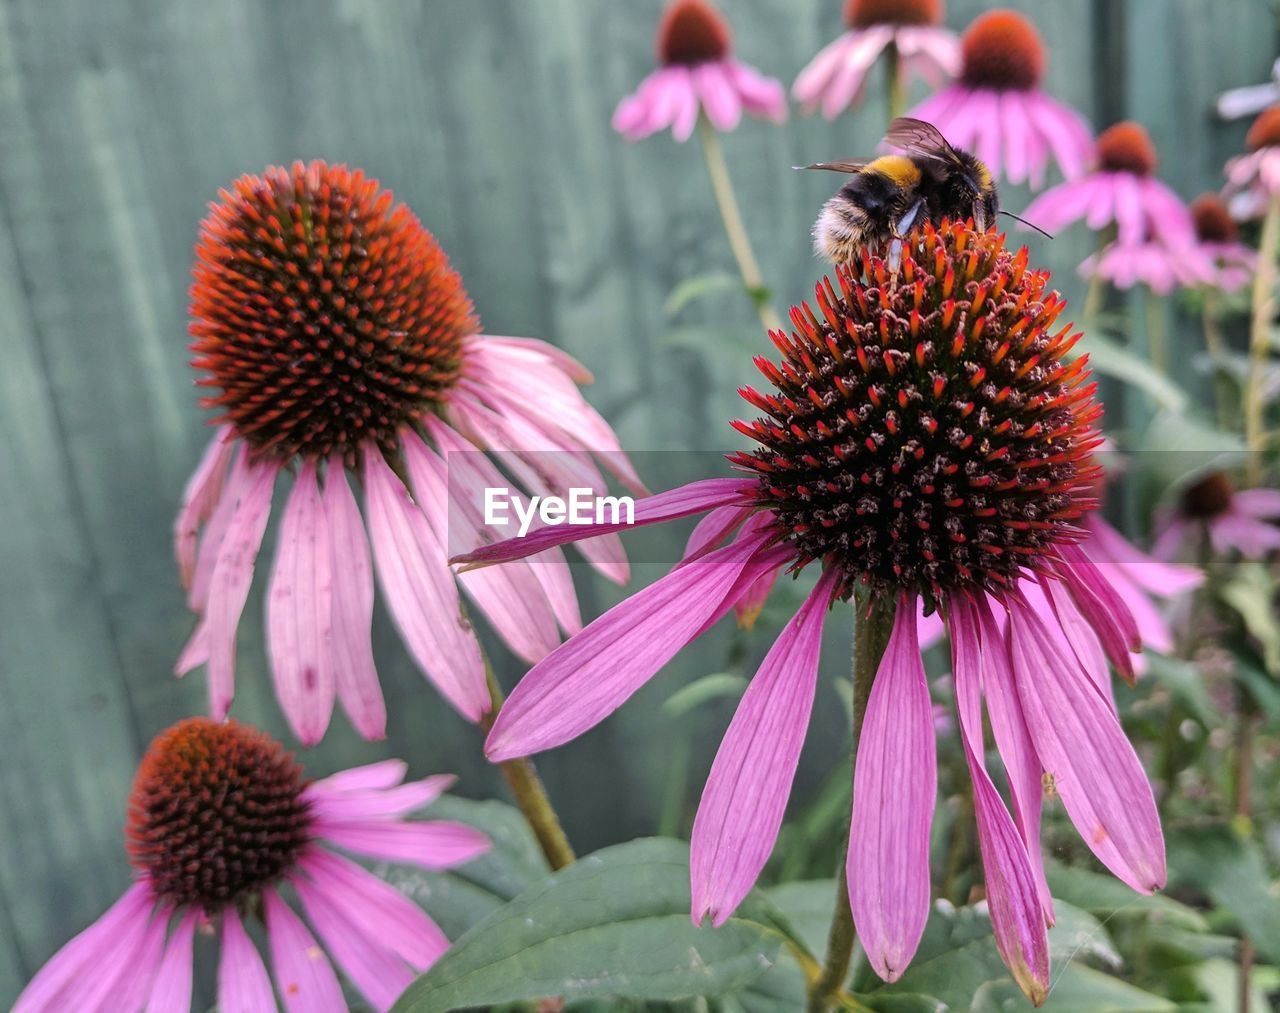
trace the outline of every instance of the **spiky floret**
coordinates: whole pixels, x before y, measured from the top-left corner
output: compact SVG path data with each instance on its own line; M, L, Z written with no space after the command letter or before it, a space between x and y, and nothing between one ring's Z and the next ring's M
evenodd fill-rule
M1096 140L1096 157L1098 168L1104 171L1128 173L1141 176L1149 176L1155 171L1158 161L1155 147L1146 129L1139 123L1132 121L1123 121L1113 125L1102 132Z
M962 35L963 66L962 79L970 87L1015 90L1028 90L1036 87L1042 79L1045 67L1045 51L1043 41L1032 22L1019 13L1009 10L992 10L976 18Z
M718 10L706 0L674 0L663 13L658 27L656 43L657 57L661 64L693 66L701 63L719 60L729 55L732 41L730 26Z
M222 723L201 717L182 721L156 736L138 769L130 799L127 832L129 855L134 866L146 874L155 894L178 905L195 904L210 912L248 897L276 881L292 867L311 837L311 815L302 795L305 782L301 768L277 742L260 731L229 721Z
M791 310L792 334L772 333L781 363L759 356L755 363L777 392L740 391L764 416L734 426L762 446L733 456L735 463L760 477L759 503L775 511L778 537L795 545L799 566L816 559L841 568L840 594L848 596L858 581L880 590L913 589L933 602L948 591L979 588L1000 592L1026 571L1053 569L1055 546L1081 537L1073 522L1094 505L1090 488L1100 471L1091 454L1101 439L1092 427L1100 415L1084 357L1067 362L1065 356L1080 337L1069 325L1052 330L1065 302L1048 287L1049 273L1028 269L1026 248L1012 254L996 232L976 233L971 226L946 222L912 233L897 276L871 251L816 286L817 313L807 303Z
M1246 135L1246 146L1248 150L1255 151L1265 147L1280 146L1280 106L1273 106L1264 110L1255 118Z
M917 25L937 25L943 20L943 0L846 0L844 11L844 21L849 28L864 28L876 24Z
M1239 228L1226 204L1217 193L1207 192L1196 197L1189 206L1198 240L1205 243L1235 243L1239 241Z
M465 339L479 329L471 302L441 247L407 207L363 173L317 161L242 177L214 203L201 225L191 290L192 365L206 375L198 383L218 390L202 403L217 410L258 453L284 458L341 453L349 459L366 440L394 449L400 427L439 401L461 372Z

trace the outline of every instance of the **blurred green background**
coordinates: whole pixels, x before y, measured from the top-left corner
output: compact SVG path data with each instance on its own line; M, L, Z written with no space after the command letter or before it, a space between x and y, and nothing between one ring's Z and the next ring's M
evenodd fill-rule
M176 682L170 668L191 627L171 558L170 529L183 484L208 437L186 362L186 284L197 223L220 185L271 163L318 157L363 167L415 209L460 269L488 332L543 337L579 356L598 376L588 394L634 450L726 449L739 386L765 340L743 295L718 294L669 317L663 305L681 279L733 269L695 141L681 148L665 135L628 146L608 126L613 107L649 70L660 0L219 0L215 3L132 0L4 0L0 5L0 837L0 1005L8 1005L45 958L117 898L129 879L121 832L134 765L156 731L206 706L203 672ZM1222 124L1210 111L1218 91L1267 79L1280 42L1267 0L1061 0L1014 4L1034 17L1051 48L1047 90L1081 109L1097 127L1130 117L1147 125L1162 153L1160 174L1186 198L1219 185L1222 161L1241 148L1246 123ZM539 764L581 851L672 825L682 832L731 709L726 700L677 718L662 704L678 686L726 666L732 632L720 629L681 657L612 720ZM750 233L779 304L804 299L821 271L809 252L809 228L832 180L791 171L792 164L871 152L885 125L877 79L862 111L833 123L795 119L783 128L748 121L724 141ZM390 713L390 741L363 744L338 715L322 746L300 754L313 773L394 755L408 759L414 772L456 771L461 795L494 796L502 787L480 757L480 734L447 709L415 669L380 609L374 643ZM841 27L840 0L722 0L741 57L787 82ZM847 655L848 617L830 622L823 685L795 800L802 806L842 755L845 720L833 686ZM287 737L265 673L259 580L241 623L236 716ZM1075 233L1038 246L1040 259L1077 299L1075 268L1093 242ZM593 616L620 595L578 567L585 616ZM654 489L691 476L662 473L662 455L645 455L640 466ZM951 0L946 20L960 28L989 3ZM680 543L676 532L648 536L643 558L657 559ZM765 614L747 664L765 650L781 609ZM508 689L520 673L515 661L490 642ZM688 787L670 779L673 762L687 762ZM1028 196L1006 189L1004 205L1018 211ZM637 565L633 588L662 568Z

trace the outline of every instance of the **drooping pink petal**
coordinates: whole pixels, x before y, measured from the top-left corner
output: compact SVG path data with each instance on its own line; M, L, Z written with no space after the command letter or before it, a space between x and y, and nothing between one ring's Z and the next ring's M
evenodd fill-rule
M1200 586L1205 578L1203 571L1193 566L1171 565L1144 553L1131 543L1104 519L1094 513L1087 518L1085 524L1092 536L1088 542L1083 543L1084 549L1106 579L1114 579L1115 571L1120 570L1134 583L1148 592L1164 598L1173 597Z
M785 89L778 79L768 77L749 65L729 57L724 64L727 74L745 109L750 115L780 124L787 120L788 108Z
M739 506L724 506L713 509L702 518L695 527L688 540L681 559L682 564L697 558L707 552L719 547L751 514L751 508Z
M363 455L368 519L377 570L391 614L416 661L449 702L470 720L477 721L490 707L483 664L473 630L462 613L455 582L445 560L443 547L436 539L425 516L374 446L367 446Z
M733 131L741 120L742 104L727 75L721 61L708 61L692 69L693 82L701 101L703 109L715 129L722 132Z
M1164 842L1150 784L1112 709L1073 657L1062 651L1033 609L1017 597L1010 598L1009 636L1014 679L1029 731L1044 769L1054 776L1056 790L1081 837L1103 864L1137 891L1148 893L1165 885Z
M909 964L921 939L930 905L929 841L936 796L936 749L931 702L916 635L915 596L902 598L897 607L892 633L871 690L856 756L853 805L847 863L850 902L859 939L873 969L884 981L896 981Z
M937 610L926 616L923 611L924 607L924 599L918 599L917 608L917 634L921 650L926 650L942 640L946 632L946 628L941 613Z
M249 454L247 446L241 444L236 452L228 475L199 541L198 549L188 589L187 602L189 609L198 613L204 612L222 541L244 493L252 482L253 472L248 462Z
M340 1013L347 1009L340 985L328 959L300 918L282 901L274 888L263 891L267 933L275 981L286 1010L293 1013Z
M334 582L331 597L332 655L337 696L355 728L366 740L385 738L386 710L373 655L371 629L374 598L373 566L363 522L340 458L330 458L324 486L324 505L332 573L341 574L341 579Z
M1019 582L1019 590L1044 621L1046 628L1057 641L1059 649L1072 652L1081 667L1114 711L1115 707L1110 670L1105 652L1093 628L1077 609L1063 581L1041 575L1038 581L1028 579Z
M1244 514L1228 512L1212 519L1208 525L1210 539L1216 551L1223 555L1229 554L1234 548L1247 558L1261 558L1273 550L1280 549L1280 527Z
M528 755L562 744L596 725L624 702L704 628L709 620L723 613L722 603L753 556L761 549L768 536L763 531L711 553L672 572L604 614L528 671L501 709L486 742L486 754L493 762Z
M1064 545L1059 548L1061 571L1069 591L1078 608L1095 632L1111 662L1122 675L1131 680L1133 676L1131 653L1141 651L1141 641L1137 625L1127 605L1078 545Z
M218 720L226 717L234 695L235 646L237 626L253 579L255 562L269 516L272 491L279 465L264 462L250 466L252 477L228 526L220 548L209 588L205 633L208 645L208 684L211 715Z
M475 339L485 348L491 350L500 348L522 353L531 354L548 360L570 379L579 384L589 384L594 382L594 377L589 369L575 358L558 346L539 339L486 334Z
M1232 496L1232 509L1260 520L1280 520L1280 490L1263 488L1236 491Z
M738 626L743 629L752 629L766 603L779 575L779 570L773 569L768 571L751 583L735 602L733 608Z
M313 783L311 787L326 794L340 792L359 791L390 788L401 783L407 773L408 765L401 759L388 759L343 770Z
M429 869L447 869L463 864L488 851L491 845L487 836L467 825L448 821L381 822L376 820L343 822L327 819L317 819L315 831L337 847L368 857L388 861L412 864Z
M185 486L181 506L174 525L175 555L183 588L189 590L196 560L197 539L201 528L212 515L219 500L236 445L229 439L231 432L230 427L220 427Z
M672 124L672 135L675 140L682 143L691 136L696 125L701 106L694 85L691 68L678 67L669 69L680 72L679 83L673 94L675 112Z
M316 820L340 823L365 823L383 820L395 820L406 814L423 808L441 796L457 779L451 775L438 775L389 789L373 789L333 790L321 782L314 782L305 789L304 795Z
M194 932L200 916L194 911L186 911L178 921L169 939L151 989L145 1013L186 1013L190 1010L192 994Z
M974 605L966 595L955 595L948 601L955 691L960 722L962 743L973 787L976 822L985 875L988 904L999 953L1021 989L1036 1006L1044 1002L1049 984L1050 960L1044 913L1039 898L1036 876L1024 843L985 767L981 712L982 654L984 646Z
M876 25L862 31L850 33L838 67L825 88L821 98L821 111L824 118L832 121L852 105L863 90L868 73L893 36L893 27L886 25Z
M801 71L792 86L791 93L793 98L803 106L806 113L812 113L834 76L838 68L843 62L846 49L852 42L851 33L844 33L821 49L818 53Z
M105 1010L121 1010L138 1011L147 1002L162 961L166 932L171 910L166 907L158 907L144 931L134 943L130 952L117 962L116 967L90 976L96 986L94 994L77 1008L84 1009L96 1008L95 1004Z
M314 461L308 459L303 462L285 506L279 530L277 552L267 598L267 641L277 698L296 735L305 746L321 741L330 721L336 690L332 651L332 602L334 575L331 566L329 531Z
M222 914L221 949L218 971L218 1013L260 1013L275 1009L275 1000L270 979L261 957L246 933L234 906L226 906Z

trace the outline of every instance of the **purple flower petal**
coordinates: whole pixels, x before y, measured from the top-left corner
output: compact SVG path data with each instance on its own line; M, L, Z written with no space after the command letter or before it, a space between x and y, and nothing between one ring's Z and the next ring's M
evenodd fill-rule
M347 1009L340 985L328 959L299 917L284 903L273 888L263 892L268 940L276 984L288 1013L339 1013Z
M334 845L366 857L415 865L432 870L452 868L472 860L490 849L491 843L483 833L467 825L448 821L389 822L376 820L348 821L321 818L316 820L316 833Z
M194 931L200 916L194 911L186 911L179 920L170 937L151 988L145 1013L189 1013L192 995Z
M732 131L740 123L742 112L742 103L730 81L725 67L721 62L711 61L695 67L691 72L694 85L706 114L712 125L720 132Z
M174 525L175 555L183 588L189 589L196 561L197 540L200 528L208 521L218 504L227 474L236 446L232 439L230 426L219 427L215 436L206 449L198 465L185 486L181 506Z
M218 1013L260 1013L275 1009L275 1000L271 983L261 957L246 933L234 906L226 906L222 914L221 951L218 972Z

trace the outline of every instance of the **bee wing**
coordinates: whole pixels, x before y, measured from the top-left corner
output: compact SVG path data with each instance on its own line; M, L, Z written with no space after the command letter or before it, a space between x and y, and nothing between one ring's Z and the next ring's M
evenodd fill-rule
M846 173L857 173L869 164L869 160L837 160L835 161L814 163L804 166L798 166L794 168L825 170Z
M912 155L956 163L960 161L957 152L934 125L918 119L907 117L898 117L890 125L885 137L885 142Z

